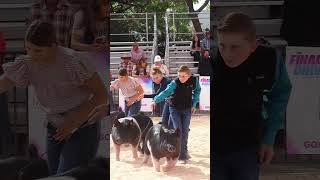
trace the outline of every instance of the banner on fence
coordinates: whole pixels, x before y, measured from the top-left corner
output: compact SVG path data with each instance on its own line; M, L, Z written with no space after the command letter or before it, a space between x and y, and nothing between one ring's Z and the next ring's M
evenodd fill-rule
M287 109L286 117L287 121L286 125L287 149L288 154L320 154L320 79L320 48L316 47L287 47L286 52L286 64L289 76L293 87Z

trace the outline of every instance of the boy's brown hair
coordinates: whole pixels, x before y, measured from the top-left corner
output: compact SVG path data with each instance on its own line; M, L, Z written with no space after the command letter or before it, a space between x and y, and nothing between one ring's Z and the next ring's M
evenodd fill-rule
M151 75L163 74L159 67L153 67L151 71Z
M252 41L256 39L256 29L254 24L251 18L247 15L243 13L239 12L234 12L227 14L221 21L217 28L218 33L222 33L226 32L233 33L239 33L244 34L246 39L250 41Z
M188 66L183 65L178 68L178 72L184 72L190 75L191 75L191 71Z

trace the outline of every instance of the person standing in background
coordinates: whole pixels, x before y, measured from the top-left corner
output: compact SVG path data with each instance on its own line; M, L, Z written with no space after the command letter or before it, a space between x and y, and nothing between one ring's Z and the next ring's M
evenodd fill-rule
M71 48L80 51L106 52L107 50L106 31L107 33L107 20L108 0L87 0L88 3L86 7L81 9L75 13L74 17L74 21L72 31L71 44Z
M28 20L29 24L30 23L36 20L39 20L53 24L56 32L56 40L58 45L66 47L70 47L71 39L71 35L73 23L74 19L73 18L74 15L77 10L76 8L72 7L68 0L41 0L38 2L34 3L31 7L31 19Z
M194 61L197 62L198 62L198 63L196 63L195 62L194 67L198 67L199 60L200 62L200 58L201 46L200 40L197 35L198 34L194 34L192 38L192 42L191 47L192 48L190 52L190 55L194 57Z

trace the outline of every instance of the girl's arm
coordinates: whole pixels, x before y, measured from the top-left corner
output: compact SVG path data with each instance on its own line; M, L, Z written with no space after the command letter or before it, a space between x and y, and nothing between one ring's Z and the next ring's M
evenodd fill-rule
M135 102L141 100L144 96L144 91L141 85L140 84L135 88L136 94L137 95L135 95L129 99L127 103L128 105L129 106Z
M94 74L90 79L86 80L83 86L86 86L90 91L92 95L92 98L81 105L80 106L77 110L70 113L67 117L67 118L62 125L62 126L57 129L57 133L54 137L58 140L63 140L75 130L83 125L89 119L89 115L99 107L97 106L106 105L107 103L107 91L101 79L98 74L99 73L94 73ZM106 112L101 112L101 117L106 116L108 112L108 108L104 108Z

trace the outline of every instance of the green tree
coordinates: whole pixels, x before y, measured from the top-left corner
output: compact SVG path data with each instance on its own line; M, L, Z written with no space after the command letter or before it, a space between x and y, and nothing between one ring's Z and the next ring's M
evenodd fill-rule
M127 33L132 31L136 31L142 33L146 33L145 27L146 25L144 20L139 19L133 19L133 17L137 17L141 18L145 16L141 15L132 14L134 13L156 13L157 17L158 39L159 54L164 57L165 39L165 20L164 20L167 9L170 9L177 13L194 12L201 12L208 4L210 0L206 0L202 6L198 10L194 10L193 3L199 2L196 0L178 0L174 1L170 0L138 0L134 1L130 0L111 0L111 13L124 13L124 17L129 19L125 21L115 20L111 21L111 34L116 33ZM179 19L175 20L175 24L173 27L173 22L172 17L169 21L169 32L190 33L190 35L177 35L176 40L191 40L191 30L189 24L190 20L186 19ZM193 26L197 32L202 32L201 25L198 19L192 19ZM111 36L111 41L117 41L128 40L128 37L118 37L112 38ZM148 32L153 32L153 23L151 20L148 24ZM198 17L197 14L188 15L193 18ZM184 17L187 15L174 15L178 18ZM111 19L116 19L116 16L111 16ZM135 40L132 35L130 40Z

